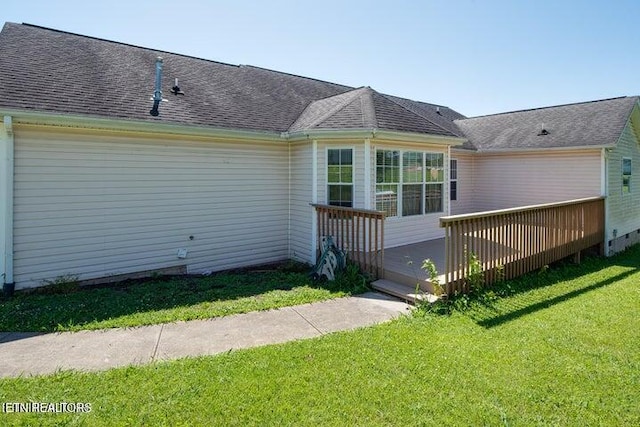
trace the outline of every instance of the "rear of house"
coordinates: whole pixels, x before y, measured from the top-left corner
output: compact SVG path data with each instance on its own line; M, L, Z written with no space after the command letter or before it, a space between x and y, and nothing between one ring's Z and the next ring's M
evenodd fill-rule
M468 119L447 107L385 95L367 87L355 88L248 66L235 66L26 25L6 24L0 36L0 114L4 118L0 130L1 273L5 284L15 283L17 289L39 286L63 276L91 282L156 273L203 273L291 259L312 263L317 259L318 225L314 204L385 212L384 246L390 248L441 238L445 234L438 221L443 216L600 195L607 196L607 246L613 253L640 239L640 176L633 170L640 160L638 98L622 98ZM151 115L156 57L163 57L163 97L157 117Z

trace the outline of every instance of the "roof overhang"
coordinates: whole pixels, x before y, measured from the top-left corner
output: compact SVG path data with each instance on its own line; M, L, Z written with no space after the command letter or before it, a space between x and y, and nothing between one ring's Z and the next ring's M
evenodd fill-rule
M22 110L0 109L0 116L12 116L14 126L25 125L80 129L96 131L132 133L158 134L210 138L221 138L237 140L248 140L266 142L284 142L282 134L278 132L271 132L217 128L205 126L187 125L154 121L138 121L123 119L109 119L90 116L73 115L69 114L28 111Z
M532 148L485 149L474 150L468 149L459 149L456 147L452 147L456 152L474 155L508 154L531 153L560 152L575 151L598 150L605 148L612 148L616 146L615 142L608 144L602 144L578 146L560 147Z
M460 146L468 140L462 138L437 135L387 130L359 128L360 129L316 129L282 134L288 141L321 140L369 139L374 140L399 142L432 144L450 146Z

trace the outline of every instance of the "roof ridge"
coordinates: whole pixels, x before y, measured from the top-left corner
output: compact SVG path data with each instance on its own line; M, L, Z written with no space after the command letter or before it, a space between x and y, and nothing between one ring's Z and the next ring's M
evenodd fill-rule
M393 98L395 98L404 100L417 103L424 104L431 106L437 107L446 108L451 110L451 108L445 105L441 104L436 104L428 102L422 101L417 100L401 96L386 94L384 95Z
M15 24L16 25L21 25L44 30L80 37L85 39L89 39L104 42L151 51L173 55L181 57L204 61L221 65L240 68L240 65L227 63L195 56L189 55L158 49L123 42L92 36L85 35L68 31L27 23Z
M307 80L311 80L322 83L326 83L351 89L352 90L358 89L362 87L357 88L352 86L342 84L328 81L329 80L324 80L312 77L304 76L297 74L290 73L271 69L264 67L257 66L248 64L240 64L239 67L242 68L253 68L257 69L271 72L284 75L306 79ZM324 97L320 99L325 99Z
M391 102L397 105L410 113L411 113L425 120L443 130L447 133L450 134L454 134L450 130L445 128L437 123L434 122L428 118L423 116L423 115L404 106L392 99L393 95L380 94L384 97ZM405 99L412 102L416 102L417 101L410 100L407 98L396 97L398 98Z
M511 111L477 116L453 120L456 121L462 121L490 117L519 113L534 111L543 110L554 108L564 107L578 105L589 104L608 101L630 98L638 98L638 96L620 96L618 97L606 98L602 99L562 104L540 107L518 110Z

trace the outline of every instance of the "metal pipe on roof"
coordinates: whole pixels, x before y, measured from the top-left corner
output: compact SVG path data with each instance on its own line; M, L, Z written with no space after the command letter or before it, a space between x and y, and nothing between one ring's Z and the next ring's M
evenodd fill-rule
M153 106L151 110L150 109L150 114L155 117L159 115L159 104L162 100L162 92L161 87L162 75L163 57L157 57L156 62L155 84L155 88L153 100Z

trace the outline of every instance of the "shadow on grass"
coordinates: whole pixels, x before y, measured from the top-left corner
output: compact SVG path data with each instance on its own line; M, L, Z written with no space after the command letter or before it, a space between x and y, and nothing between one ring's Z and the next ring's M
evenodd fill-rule
M206 277L187 276L127 282L107 287L82 289L60 294L44 294L40 293L18 294L10 299L0 300L0 331L26 331L53 332L63 330L79 330L84 325L141 314L150 314L142 324L163 323L170 321L211 317L296 304L299 299L312 298L317 294L322 294L318 299L325 294L341 292L348 293L360 290L347 280L328 283L310 280L307 267L290 270L279 268L267 271L221 273ZM325 293L314 292L313 289L329 291ZM103 327L115 327L111 324Z
M612 284L640 271L640 245L636 245L628 250L611 258L588 258L581 265L567 264L541 272L531 273L520 278L496 285L491 290L474 299L473 307L468 314L477 324L486 328L491 328L563 302L589 292ZM631 269L608 278L594 283L581 283L582 278L607 268L620 267ZM541 292L523 300L519 295L539 290ZM575 282L577 287L564 292L570 282ZM497 298L486 297L490 294L497 295Z
M557 296L537 302L513 311L493 317L482 319L476 319L477 324L486 328L491 328L519 318L526 315L531 314L540 310L545 309L596 289L601 288L614 283L636 273L636 270L630 270L607 279Z

